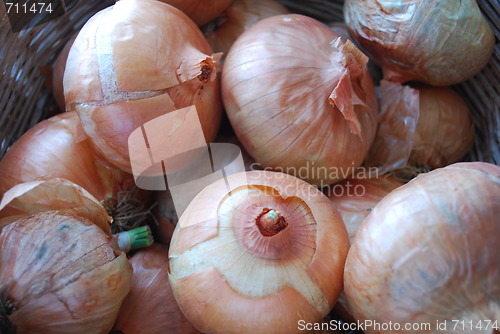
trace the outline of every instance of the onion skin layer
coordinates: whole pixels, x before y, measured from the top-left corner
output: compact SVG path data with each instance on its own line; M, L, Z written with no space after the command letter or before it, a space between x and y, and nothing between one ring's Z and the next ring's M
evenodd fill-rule
M417 333L455 333L451 319L477 322L481 320L500 320L500 252L498 214L500 207L500 167L489 163L476 162L454 164L425 174L421 174L407 184L397 189L380 201L361 226L351 247L347 259L344 278L345 290L350 310L359 321L367 319L381 323L430 323L433 327L437 322L448 321L446 331L437 331L435 326L428 331L422 329ZM378 331L370 328L365 333L413 333L410 331ZM478 333L477 328L467 329L462 333ZM491 327L486 333L492 333Z
M396 82L416 81L438 86L449 86L466 80L481 70L487 63L494 50L495 38L492 30L480 10L475 0L447 1L438 1L418 0L414 1L346 0L344 6L344 17L354 36L367 51L372 54L383 69L385 79Z
M132 269L125 255L114 248L113 240L98 227L88 220L71 215L52 212L45 212L21 219L5 227L0 235L0 285L8 300L12 301L16 310L7 317L16 327L17 333L42 334L104 334L109 332L117 316L121 304L129 290Z
M261 165L300 177L315 185L326 186L347 177L348 171L361 165L374 138L376 130L376 120L378 107L373 83L366 66L368 58L349 41L344 41L327 26L311 18L300 15L292 14L271 17L260 21L243 33L233 45L224 63L222 81L223 102L236 135L249 154Z
M195 327L203 332L218 333L298 333L298 321L320 322L333 306L342 288L341 280L344 261L349 244L347 234L339 214L327 197L312 186L301 180L283 173L253 171L244 173L234 174L207 187L193 200L178 222L169 250L170 280L174 295L182 311ZM286 221L287 227L270 236L265 236L259 231L257 219L270 210L276 210Z
M129 259L133 269L130 291L123 303L114 328L124 334L194 334L199 333L182 314L172 293L168 278L168 247L158 244L154 244L151 246L140 250Z
M219 55L213 55L210 46L197 26L183 13L170 5L154 0L122 0L91 17L78 35L69 53L63 83L67 109L78 112L84 129L102 156L115 166L127 172L131 172L128 140L131 133L148 122L167 113L195 105L205 139L208 143L214 139L218 130L222 111L219 80L217 75ZM147 137L160 138L169 135L164 133L152 135Z

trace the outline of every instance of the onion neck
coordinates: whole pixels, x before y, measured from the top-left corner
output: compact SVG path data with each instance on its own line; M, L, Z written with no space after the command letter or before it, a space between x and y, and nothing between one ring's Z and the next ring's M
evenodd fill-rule
M256 224L261 234L266 237L274 236L283 230L287 228L288 224L283 216L276 210L264 208L262 212L256 219Z

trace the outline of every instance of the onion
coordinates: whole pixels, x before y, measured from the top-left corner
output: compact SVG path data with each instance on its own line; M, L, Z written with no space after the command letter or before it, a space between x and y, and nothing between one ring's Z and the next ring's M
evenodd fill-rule
M474 142L474 126L471 112L464 100L455 92L451 88L437 87L415 84L407 86L382 80L381 85L381 112L379 116L379 128L375 141L367 159L367 165L380 166L380 173L407 166L434 168L442 167L460 161L472 147Z
M66 109L64 95L63 81L64 73L66 65L67 58L71 47L78 33L75 33L68 41L63 48L59 54L54 65L52 76L52 86L53 94L58 105L61 111L65 111Z
M383 176L364 179L348 179L334 185L327 189L327 195L336 206L341 215L349 236L349 239L352 244L355 235L361 224L368 215L373 209L377 203L389 193L403 184L403 183L388 175L381 175Z
M347 234L340 216L326 196L314 187L301 180L286 174L262 171L251 171L231 175L208 186L195 197L179 220L169 249L170 281L174 295L183 313L199 331L214 333L296 333L299 319L309 323L319 322L331 309L342 288L342 273L344 261L349 244Z
M84 188L98 200L103 202L116 197L117 192L131 188L134 184L133 177L107 165L100 159L98 159L92 145L83 130L76 112L71 112L58 115L37 124L16 141L8 151L0 162L0 195L20 183L43 179L64 178Z
M204 30L207 40L215 52L222 52L225 56L234 42L243 32L262 19L276 15L287 14L288 10L276 0L234 0L231 4L216 20L204 27Z
M495 41L494 35L487 21L482 14L475 0L449 1L436 1L420 0L414 1L346 0L344 7L345 20L362 46L374 56L383 69L385 79L397 82L417 81L439 86L447 86L467 80L482 69L487 63L493 52Z
M476 162L472 163L459 163L418 176L407 184L393 191L379 202L364 222L357 234L348 254L345 270L344 283L350 310L358 321L366 319L379 323L420 324L430 323L430 328L414 331L420 333L494 333L493 328L485 329L484 321L500 319L500 253L498 213L500 209L500 167L486 163ZM366 333L409 333L403 330L383 331L366 327ZM454 328L452 320L463 321L468 325ZM482 321L483 329L479 330L474 326ZM437 323L445 323L446 328L436 328Z
M20 219L4 228L0 235L0 290L2 309L4 313L0 317L9 322L1 324L8 328L14 326L18 333L46 333L55 334L108 333L116 318L121 304L129 290L132 271L124 253L116 255L111 237L106 234L98 227L88 220L67 214L44 212Z
M347 177L350 170L360 166L375 135L376 127L377 101L372 81L366 67L368 59L350 42L342 42L339 36L322 23L304 16L292 14L272 17L262 20L243 33L231 49L225 61L222 77L223 101L229 118L237 136L250 155L264 167L286 172L321 186L333 183Z
M99 12L88 21L78 35L69 53L64 78L64 87L67 109L77 111L82 121L83 127L102 156L122 170L131 171L128 140L131 133L149 121L172 111L195 105L206 141L213 141L217 132L221 116L219 84L216 72L219 55L211 55L211 50L200 30L188 17L173 7L155 0L122 0Z
M130 292L124 301L114 327L114 329L124 334L178 334L199 333L188 321L183 315L178 306L173 296L168 279L168 247L161 245L155 244L139 251L130 259L133 269Z
M209 1L205 0L161 0L161 1L169 4L181 10L188 16L199 26L201 26L216 18L218 16L230 5L233 0L213 0Z

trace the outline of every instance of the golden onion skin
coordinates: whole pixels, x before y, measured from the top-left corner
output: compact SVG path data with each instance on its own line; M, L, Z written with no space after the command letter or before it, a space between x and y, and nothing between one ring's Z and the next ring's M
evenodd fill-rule
M367 51L372 54L383 69L385 79L397 82L417 81L438 86L448 86L467 80L482 69L487 63L493 51L495 39L491 28L481 12L475 0L453 0L439 1L417 0L413 1L359 0L346 0L344 7L344 17L354 36Z
M371 320L379 323L418 324L429 323L433 326L429 330L405 331L401 330L383 331L367 328L366 333L479 333L479 329L454 330L453 320L477 323L483 320L483 333L494 333L492 329L485 331L484 325L487 320L493 321L500 319L500 226L498 218L500 207L500 166L475 161L475 163L458 163L420 175L405 185L395 190L379 202L361 226L351 247L347 258L344 276L345 291L351 312L358 321ZM447 330L436 330L436 322L447 322Z

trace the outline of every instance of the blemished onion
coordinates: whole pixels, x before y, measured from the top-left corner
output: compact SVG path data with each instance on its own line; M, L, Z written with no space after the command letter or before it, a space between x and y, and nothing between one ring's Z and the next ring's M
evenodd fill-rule
M217 71L219 55L213 55L207 41L196 25L183 13L170 5L154 0L123 0L97 13L87 22L78 35L69 53L64 78L64 87L67 109L78 111L83 127L102 156L122 170L131 171L128 140L131 133L147 122L172 111L195 105L207 143L214 139L219 126L222 109ZM162 133L157 136L168 136Z
M181 312L173 295L168 278L168 247L158 244L154 244L150 247L140 250L129 259L133 269L130 292L124 301L115 324L114 329L124 334L179 334L200 333L189 322Z
M251 171L231 175L208 186L195 197L181 217L176 227L169 249L169 278L174 295L183 313L199 331L214 333L296 333L299 319L309 323L320 322L333 306L342 288L342 273L349 242L341 217L330 200L313 186L288 174L263 171Z
M287 14L288 10L281 4L275 0L234 0L228 8L215 20L203 28L207 40L215 52L222 52L225 56L234 42L243 32L262 19L276 15Z
M84 218L52 212L44 212L23 218L5 227L0 234L0 294L3 314L0 316L3 333L14 326L19 334L26 333L55 334L108 333L112 327L123 301L129 290L132 269L124 253L119 252L114 246L113 240L96 225Z
M69 112L60 114L37 124L16 141L8 151L0 162L0 194L3 194L17 184L43 179L64 178L82 187L100 201L105 201L116 197L117 191L126 190L134 186L134 181L132 176L108 165L97 157L90 141L83 130L76 112Z
M366 329L366 333L487 333L497 333L498 330L466 326L454 329L452 320L476 323L500 320L500 253L498 213L500 209L500 166L475 161L474 163L458 163L420 175L405 185L396 189L379 202L361 226L349 251L345 268L344 283L349 307L356 319L381 323L418 324L430 323L430 327L412 331L398 330L383 332L372 327ZM446 323L446 327L436 328L437 323Z
M377 101L373 84L366 66L368 59L349 41L343 42L340 37L327 26L311 18L295 14L270 17L260 21L243 33L233 45L225 61L222 76L223 101L229 118L238 138L250 155L265 168L271 168L300 177L314 184L323 186L346 178L347 171L361 165L372 142L376 131Z
M374 56L383 69L385 79L396 82L417 81L438 86L449 86L466 80L481 70L487 63L494 49L495 38L490 26L482 14L475 0L449 1L436 1L420 0L414 1L346 0L344 7L345 20L351 29L353 34L367 51Z
M379 117L379 129L367 160L367 165L380 166L380 173L407 166L420 167L434 169L460 161L474 144L474 125L471 112L463 98L450 88L429 86L421 84L414 84L407 86L387 81L381 81L381 111Z
M68 41L63 48L56 59L53 70L52 75L52 91L57 104L62 112L66 110L64 95L63 78L66 65L67 58L71 47L78 33L75 33Z
M167 3L181 10L188 16L199 26L201 26L211 21L221 14L231 3L233 0L165 0L161 0L162 2Z

